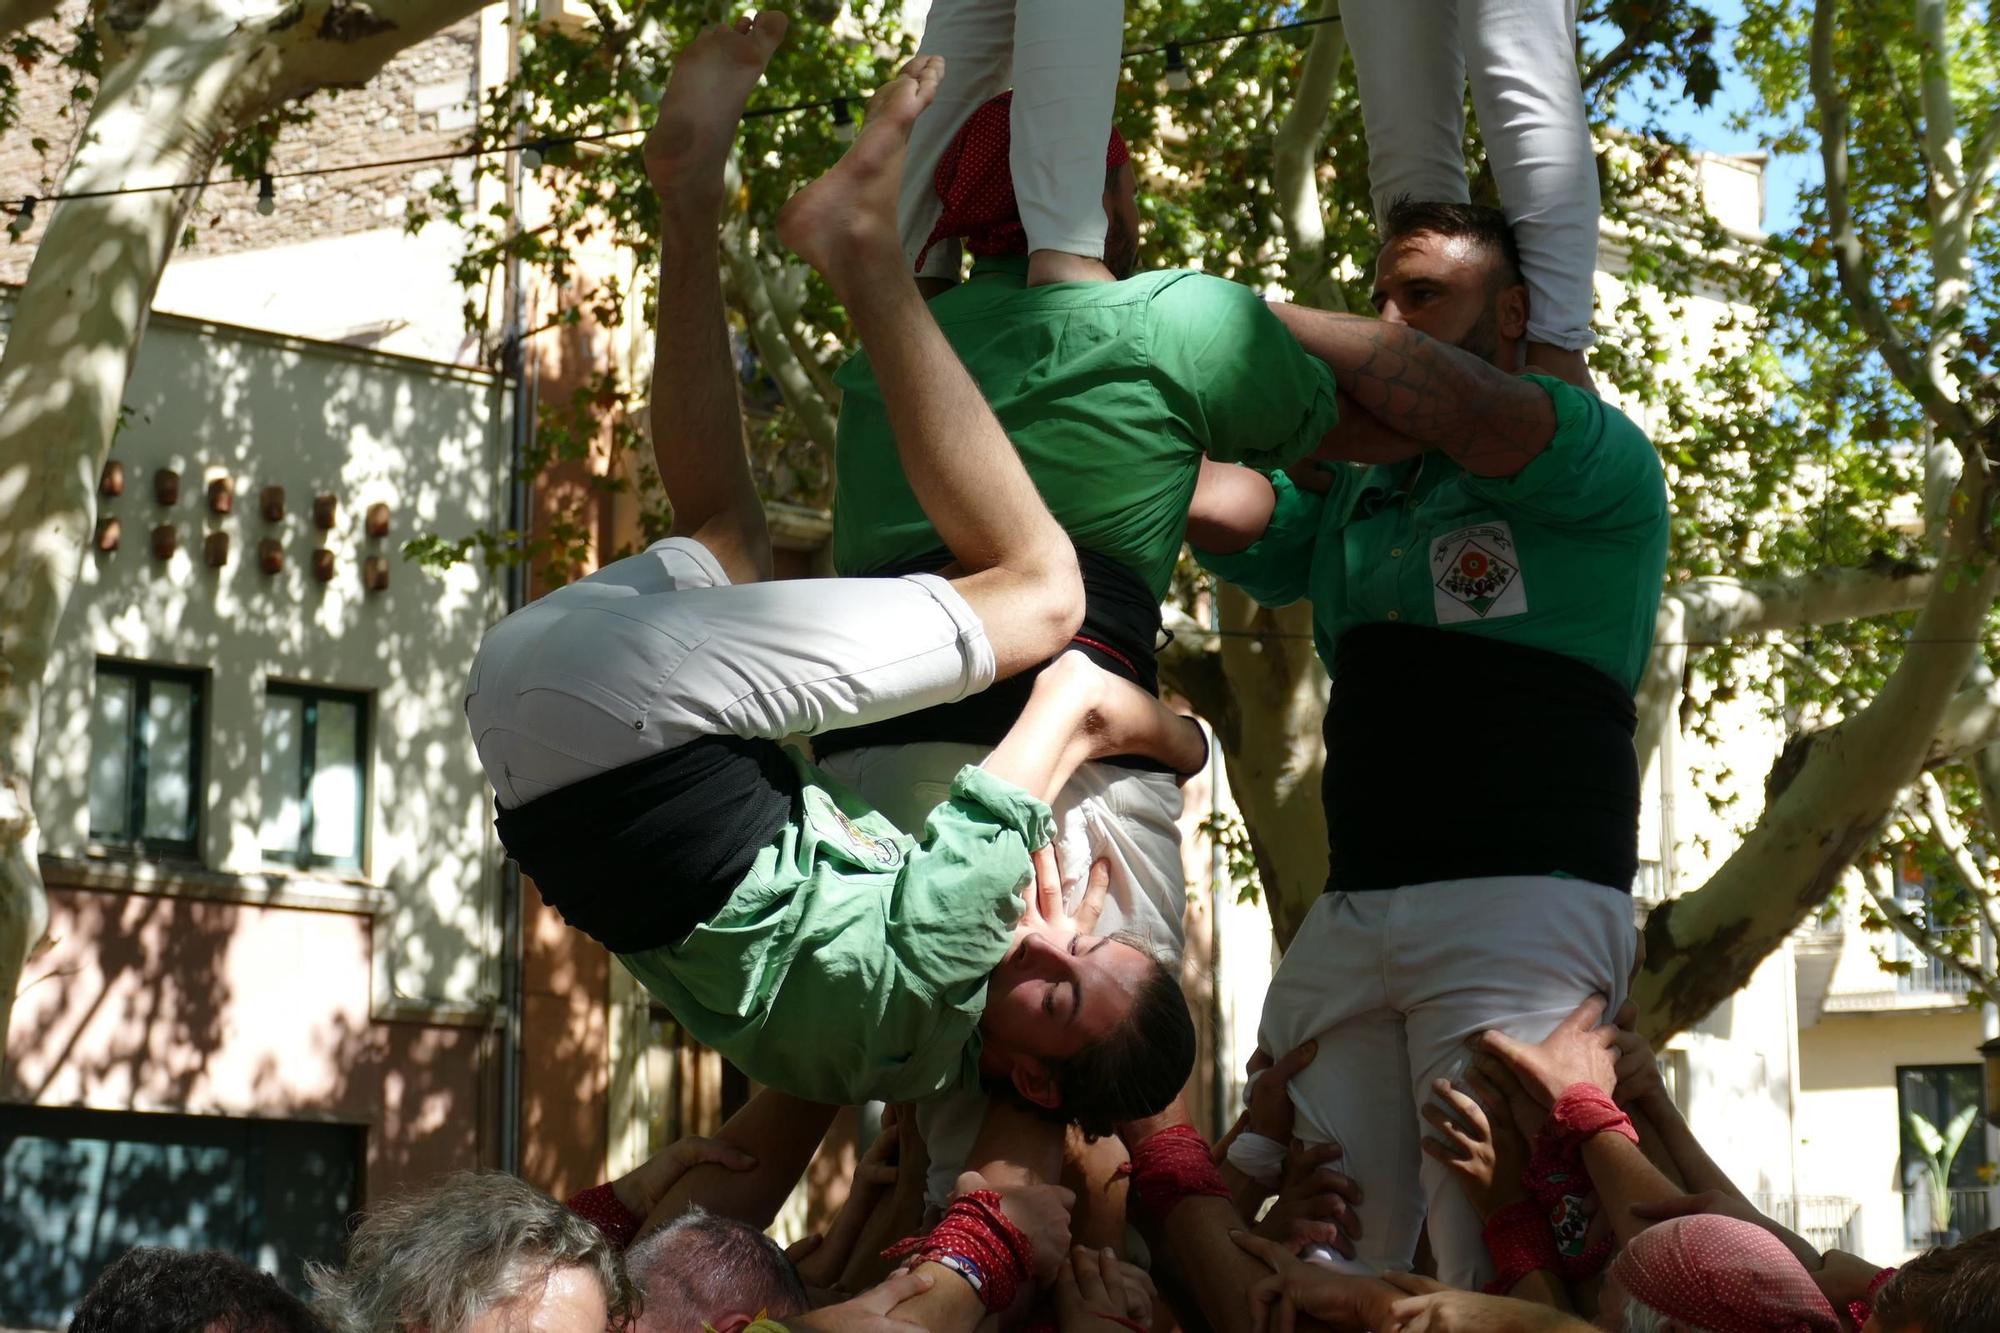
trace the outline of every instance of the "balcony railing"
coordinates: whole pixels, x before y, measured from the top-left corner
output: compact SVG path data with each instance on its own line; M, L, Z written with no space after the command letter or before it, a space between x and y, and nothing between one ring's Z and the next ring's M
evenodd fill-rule
M1782 1226L1796 1233L1820 1250L1838 1249L1851 1253L1859 1252L1860 1207L1853 1199L1842 1196L1757 1194L1754 1201L1759 1210Z
M1972 988L1971 980L1961 972L1936 959L1927 956L1913 961L1912 970L1897 977L1897 992L1908 995L1938 995L1961 996L1969 993Z
M1912 1249L1919 1249L1946 1242L1953 1234L1960 1238L1982 1234L1992 1228L2000 1213L1995 1197L2000 1191L1992 1188L1950 1190L1951 1210L1948 1225L1940 1233L1932 1210L1929 1192L1925 1190L1907 1191L1903 1194L1906 1240Z

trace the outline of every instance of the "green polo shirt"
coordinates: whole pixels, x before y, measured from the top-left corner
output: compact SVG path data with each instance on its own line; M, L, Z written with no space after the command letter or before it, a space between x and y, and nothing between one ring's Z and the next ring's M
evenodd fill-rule
M1334 380L1324 364L1309 356L1251 289L1207 275L1182 270L1148 273L1115 283L1073 283L1027 288L1025 258L985 258L975 263L969 280L929 302L933 315L1008 432L1049 509L1079 547L1116 559L1146 579L1155 597L1165 598L1182 540L1201 455L1273 468L1310 453L1337 418ZM837 427L834 565L844 575L866 574L918 560L943 546L906 481L866 351L856 353L835 377L844 394Z
M1308 596L1313 604L1315 647L1330 672L1343 633L1359 624L1386 620L1447 628L1556 652L1586 662L1634 691L1651 647L1665 566L1670 516L1663 471L1653 445L1633 422L1598 398L1554 378L1530 375L1553 399L1558 425L1549 446L1511 478L1485 478L1468 473L1439 451L1393 466L1332 465L1333 486L1323 495L1300 490L1282 473L1270 477L1278 496L1270 526L1258 542L1233 556L1195 552L1202 566L1275 608Z
M698 1041L718 1051L759 1082L809 1100L831 1104L913 1100L978 1084L979 1024L989 974L1005 953L1024 905L1019 891L1031 876L1030 851L1050 842L1053 822L1046 804L973 766L960 770L948 800L931 811L921 839L913 839L836 781L790 751L802 779L801 811L762 852L721 910L680 944L621 956L620 960Z

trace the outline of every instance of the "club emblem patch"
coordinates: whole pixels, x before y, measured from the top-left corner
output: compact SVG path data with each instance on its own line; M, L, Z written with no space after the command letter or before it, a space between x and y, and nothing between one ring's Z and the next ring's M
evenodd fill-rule
M1456 530L1431 542L1430 569L1433 581L1435 618L1439 625L1483 620L1522 614L1527 610L1525 584L1509 525L1502 521Z
M875 835L860 827L819 789L808 787L806 793L809 820L819 834L823 843L838 847L855 865L885 871L897 870L903 863L903 851L895 841Z

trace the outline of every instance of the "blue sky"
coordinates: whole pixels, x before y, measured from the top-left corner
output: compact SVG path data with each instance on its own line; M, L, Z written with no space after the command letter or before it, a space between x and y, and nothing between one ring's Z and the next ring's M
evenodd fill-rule
M1709 108L1697 108L1684 98L1677 101L1662 95L1660 121L1669 132L1685 136L1695 147L1717 152L1749 152L1763 147L1754 128L1746 131L1732 127L1730 118L1753 107L1753 93L1733 57L1735 34L1743 12L1741 0L1707 0L1718 21L1715 50L1721 70L1721 87ZM1819 180L1819 164L1815 155L1773 156L1766 170L1766 229L1779 231L1797 222L1799 191ZM1621 121L1636 127L1647 118L1638 96L1629 94Z

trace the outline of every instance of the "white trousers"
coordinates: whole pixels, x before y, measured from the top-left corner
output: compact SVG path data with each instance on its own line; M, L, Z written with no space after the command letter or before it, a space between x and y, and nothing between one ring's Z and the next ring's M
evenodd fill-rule
M1376 1271L1409 1268L1426 1214L1441 1281L1476 1290L1492 1276L1479 1221L1456 1182L1417 1146L1427 1127L1417 1115L1435 1078L1457 1078L1471 1058L1465 1039L1492 1027L1524 1041L1540 1041L1585 998L1606 995L1612 1012L1623 1001L1637 943L1630 895L1604 886L1556 877L1526 876L1429 883L1385 891L1327 894L1314 905L1280 963L1265 1001L1259 1045L1275 1056L1316 1038L1316 1060L1290 1083L1298 1136L1309 1143L1338 1142L1345 1150L1339 1166L1362 1185L1364 1233L1357 1241L1357 1261Z
M1575 61L1575 0L1341 0L1341 18L1351 47L1366 129L1372 199L1379 224L1401 196L1421 202L1468 202L1469 196L1463 149L1463 94L1468 75L1480 130L1507 218L1514 228L1530 298L1528 339L1571 350L1590 346L1599 216L1599 183Z
M1105 235L1105 155L1112 119L1123 38L1123 0L933 0L918 53L945 57L945 74L934 104L916 122L906 155L898 227L913 264L942 213L934 176L947 147L974 110L1012 86L1010 166L1029 252L1042 248L1101 259ZM926 276L957 278L962 257L955 241L940 241L919 271Z
M1063 867L1066 905L1075 909L1093 861L1107 860L1111 874L1105 906L1094 934L1130 933L1143 939L1157 952L1177 957L1184 951L1185 882L1177 820L1182 812L1181 789L1173 776L1091 762L1080 768L1055 803L1059 858ZM930 743L900 746L868 747L830 756L821 764L906 830L920 830L926 813L946 796L951 779L962 765L980 763L988 752L984 747L954 743ZM921 1104L917 1113L931 1163L925 1189L930 1202L943 1205L964 1165L984 1118L987 1099L979 1093L956 1093Z
M514 612L486 633L471 670L465 707L480 759L503 807L516 807L550 791L713 734L775 739L880 720L960 699L993 683L996 659L977 614L945 580L932 576L771 581L733 586L711 552L690 538L675 536L567 585Z

